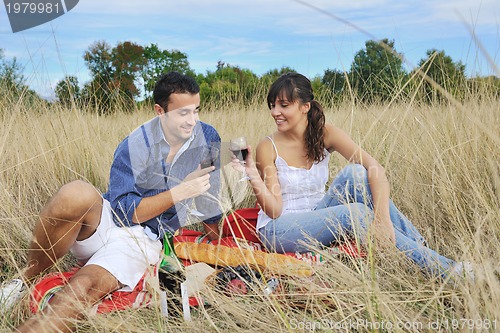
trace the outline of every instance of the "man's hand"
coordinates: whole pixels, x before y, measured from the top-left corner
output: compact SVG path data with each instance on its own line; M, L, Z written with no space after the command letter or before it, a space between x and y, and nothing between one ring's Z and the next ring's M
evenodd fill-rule
M202 169L199 168L188 175L180 184L176 186L171 189L172 196L175 202L181 201L190 198L196 197L206 192L210 187L210 183L209 181L210 177L209 173L215 170L214 166Z
M199 177L207 174L215 170L215 166L211 166L203 169L202 170L200 165L197 169L189 174L183 179L183 183L195 179Z

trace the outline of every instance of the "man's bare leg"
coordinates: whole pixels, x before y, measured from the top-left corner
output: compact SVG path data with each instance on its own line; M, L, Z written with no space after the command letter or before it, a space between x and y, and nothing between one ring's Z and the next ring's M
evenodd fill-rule
M63 186L53 197L41 211L39 221L36 225L33 234L33 238L28 255L28 267L24 274L26 280L31 280L51 266L60 258L66 254L77 240L84 240L94 234L100 222L103 200L101 196L93 186L83 181L74 181ZM43 311L30 318L17 329L20 332L72 332L73 321L81 317L90 306L109 293L120 288L120 284L114 276L102 267L95 265L89 265L78 270L65 287L53 296L48 307Z
M88 309L101 298L117 289L121 287L119 283L114 276L102 267L95 265L89 265L82 268L76 273L65 287L54 295L46 309L29 319L22 325L18 327L17 332L31 332L35 333L52 332L72 332L75 319L81 318Z
M56 193L42 210L40 214L40 218L34 229L33 238L28 255L27 269L24 273L25 279L29 281L45 270L53 265L56 261L67 253L76 240L82 240L87 238L93 234L99 224L102 210L102 197L92 185L82 181L74 181L65 185Z

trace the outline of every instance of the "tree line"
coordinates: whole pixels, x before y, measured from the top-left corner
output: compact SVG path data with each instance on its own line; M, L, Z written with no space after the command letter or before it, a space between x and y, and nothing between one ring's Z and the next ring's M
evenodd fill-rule
M237 102L250 103L263 100L268 87L279 75L295 69L287 67L273 69L260 76L247 69L220 61L215 65L215 69L199 75L190 67L187 54L177 50L161 50L156 43L144 46L129 41L119 42L113 47L105 41L96 41L88 47L83 56L84 62L91 75L90 81L81 85L76 76L69 75L60 80L55 87L56 102L68 107L72 106L83 107L101 113L111 112L118 103L131 109L138 103L151 103L153 85L161 73L173 70L195 77L200 86L202 102L220 105ZM323 74L311 79L319 100L328 105L339 103L348 99L358 102L369 103L392 101L417 101L431 103L447 101L450 97L463 101L469 96L489 96L500 97L500 79L494 76L466 78L466 66L460 61L455 61L442 50L430 49L419 62L417 68L410 71L406 71L403 60L404 55L395 49L393 40L384 39L379 41L369 40L365 42L365 47L356 52L349 70L326 69ZM15 58L9 62L0 51L0 88L33 98L34 92L25 86L25 81L20 67Z

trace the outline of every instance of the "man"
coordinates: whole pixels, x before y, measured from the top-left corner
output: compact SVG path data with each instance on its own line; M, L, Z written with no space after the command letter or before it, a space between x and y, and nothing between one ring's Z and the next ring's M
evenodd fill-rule
M35 226L32 243L28 255L28 266L24 273L24 281L31 281L69 251L73 253L77 259L86 263L73 277L65 288L56 294L45 311L29 319L18 328L18 332L39 332L44 330L72 331L71 322L82 314L84 310L106 295L116 290L132 290L145 272L148 266L159 261L162 248L161 241L166 232L172 233L181 226L187 224L194 213L202 220L209 238L214 239L218 237L218 222L222 215L217 201L219 177L214 165L201 169L202 152L208 148L214 150L220 147L220 137L214 128L199 121L198 113L200 102L199 87L194 79L175 72L171 72L162 76L156 84L153 96L155 102L154 109L157 116L135 130L118 145L111 168L109 188L103 197L92 185L82 181L74 181L63 186L41 211L39 221ZM0 295L0 307L2 312L20 298L25 288L22 280L16 279L4 287Z

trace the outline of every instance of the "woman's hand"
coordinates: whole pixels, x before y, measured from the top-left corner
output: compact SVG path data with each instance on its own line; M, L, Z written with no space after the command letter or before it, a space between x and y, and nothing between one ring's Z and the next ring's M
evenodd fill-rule
M395 239L395 231L392 222L388 216L384 218L376 218L373 222L371 226L371 232L376 245L382 248L386 248L395 245L396 240Z
M252 155L252 149L250 145L247 146L248 152L246 158L244 162L240 161L231 151L232 157L232 159L231 164L234 170L246 174L251 180L255 177L260 177L258 170L257 170L255 162Z

